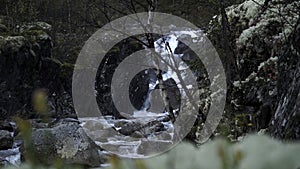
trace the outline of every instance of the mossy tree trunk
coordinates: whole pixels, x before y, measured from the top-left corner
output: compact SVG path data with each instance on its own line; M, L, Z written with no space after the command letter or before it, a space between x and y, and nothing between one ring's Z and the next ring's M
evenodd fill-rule
M299 58L300 46L299 42L300 40L300 20L299 18L295 33L291 36L290 43L285 47L284 51L279 58L279 63L278 69L279 73L278 86L279 91L277 108L273 116L272 123L270 127L272 135L279 138L286 139L300 139L300 56Z

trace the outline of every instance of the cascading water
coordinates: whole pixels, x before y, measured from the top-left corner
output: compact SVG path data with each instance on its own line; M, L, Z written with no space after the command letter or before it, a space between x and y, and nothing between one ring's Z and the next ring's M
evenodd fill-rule
M97 119L93 118L81 119L82 123L82 126L89 126L90 131L87 131L89 136L92 136L98 145L105 149L108 149L120 155L121 154L126 157L135 158L144 157L144 149L149 145L155 143L165 144L166 143L171 144L174 134L174 126L170 119L166 118L169 114L166 110L164 105L158 106L154 104L162 104L163 100L159 94L159 82L156 76L154 69L149 69L145 71L145 75L150 77L148 85L148 92L146 93L146 97L141 108L130 115L123 115L128 119L115 119L111 116L102 117ZM182 60L183 54L176 54L181 45L178 41L178 36L189 36L192 38L197 37L195 32L186 30L188 31L173 31L170 35L166 35L159 39L155 43L155 51L164 59L171 63L176 64L179 71L184 72L180 75L184 80L185 76L184 71L189 68ZM165 86L173 86L173 89L168 92L169 88L166 93L170 95L171 99L174 99L176 95L185 95L184 91L181 90L182 87L177 72L170 67L166 67L168 68L162 72L162 80L166 83ZM180 101L178 102L174 101L173 105L174 109L172 109L173 113L180 111ZM117 135L109 132L108 128L114 128L118 133ZM148 126L148 128L142 128L139 126L147 125L152 122L155 122L153 126ZM173 58L170 57L171 54Z
M3 164L11 165L15 166L19 166L21 163L21 152L20 154L21 141L19 140L14 140L13 147L11 149L5 150L0 150L0 162ZM16 128L16 124L12 122L9 123ZM10 133L13 137L14 133L13 131L12 131Z

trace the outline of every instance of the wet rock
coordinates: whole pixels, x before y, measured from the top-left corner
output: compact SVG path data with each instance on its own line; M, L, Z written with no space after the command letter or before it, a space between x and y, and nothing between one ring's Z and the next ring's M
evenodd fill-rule
M131 121L125 120L120 120L114 123L114 127L119 128L124 126L130 122Z
M145 105L146 100L150 91L149 87L149 83L155 83L157 79L155 70L151 69L149 69L138 73L131 81L129 89L129 97L132 104L137 110L140 110L144 108L147 108L151 105Z
M114 46L107 54L105 58L103 58L107 61L100 66L99 65L99 69L97 72L95 88L96 92L102 94L97 94L96 98L98 103L99 107L100 110L103 115L111 115L115 117L116 118L124 118L116 108L112 99L111 92L111 84L112 78L116 69L123 60L124 59L128 56L137 51L144 49L143 45L140 43L134 40L130 39L125 39ZM138 108L141 107L141 101L137 100L138 104L135 104ZM108 37L106 38L110 38L112 37Z
M13 132L15 129L15 125L14 127L13 123L5 121L0 121L0 130L5 130L11 132Z
M130 136L138 138L149 137L147 136L152 135L165 130L165 126L164 125L161 121L155 120L150 120L149 122L145 123L139 122L137 119L136 121L130 122L120 121L118 122L114 125L118 132L123 135L127 136L131 135Z
M181 101L181 96L180 91L175 80L173 79L168 79L164 81L163 82L163 87L166 93L166 98L169 103L168 103L170 108L173 110L180 109Z
M100 152L100 148L88 137L84 131L77 122L61 121L55 124L50 128L36 129L32 131L32 139L33 151L38 158L39 162L50 165L54 163L58 159L60 159L67 164L76 164L94 167L99 166L104 162L104 156L102 156ZM24 152L25 158L28 150Z
M2 150L9 149L13 147L13 138L12 134L8 131L4 130L0 130L0 150Z
M120 129L117 131L126 136L133 134L136 131L140 130L142 126L142 124L137 123L133 122L129 122L121 125L119 124Z

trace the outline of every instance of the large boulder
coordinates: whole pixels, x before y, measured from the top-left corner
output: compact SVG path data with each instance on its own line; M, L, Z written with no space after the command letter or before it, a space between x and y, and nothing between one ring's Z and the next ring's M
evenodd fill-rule
M67 120L62 120L46 128L33 129L31 137L32 143L32 149L25 149L25 153L24 151L23 154L26 158L27 153L33 152L36 157L38 157L38 162L45 164L50 165L60 160L67 164L75 164L93 167L101 166L99 165L104 162L104 156L100 156L100 149L86 134L83 129L78 122ZM29 144L25 142L25 147Z

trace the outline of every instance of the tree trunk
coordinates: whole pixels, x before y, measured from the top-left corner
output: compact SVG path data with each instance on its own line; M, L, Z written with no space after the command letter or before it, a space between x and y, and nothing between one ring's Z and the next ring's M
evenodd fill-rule
M291 37L290 41L291 43L285 47L284 53L279 57L279 61L280 65L278 67L279 74L278 81L278 103L277 108L273 116L272 121L270 128L272 135L275 137L283 139L300 139L300 77L300 56L299 58L300 47L299 43L300 39L300 20L299 18L295 33Z

